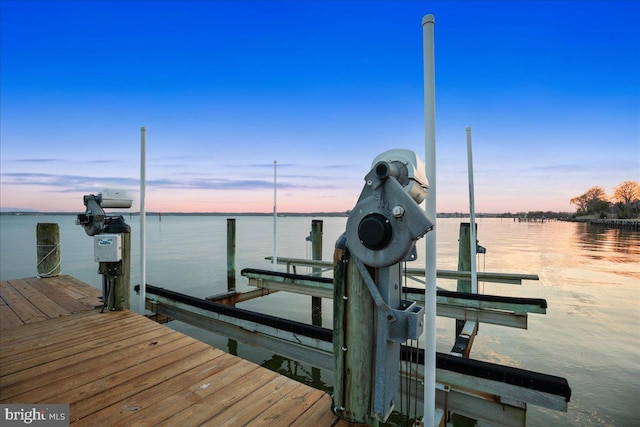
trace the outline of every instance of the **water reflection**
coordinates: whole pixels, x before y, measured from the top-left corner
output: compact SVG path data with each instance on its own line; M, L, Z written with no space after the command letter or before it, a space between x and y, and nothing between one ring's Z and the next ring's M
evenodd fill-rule
M636 231L609 228L601 225L587 224L575 224L573 237L573 241L579 248L588 250L591 258L598 259L605 257L609 260L611 252L624 254L635 255L640 254L640 233ZM637 260L625 257L616 259L619 262L636 262Z
M275 354L269 359L264 361L261 366L304 384L329 393L333 393L333 387L326 383L322 378L322 370Z

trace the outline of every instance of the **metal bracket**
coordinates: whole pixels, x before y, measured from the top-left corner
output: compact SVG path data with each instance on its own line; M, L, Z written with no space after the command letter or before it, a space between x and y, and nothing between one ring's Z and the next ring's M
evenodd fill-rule
M402 344L408 340L417 340L422 335L423 329L424 308L418 305L414 302L403 300L401 305L406 308L399 310L393 310L397 322L389 326L389 341L400 343Z
M368 290L372 297L374 302L378 308L386 314L387 320L392 321L397 321L395 310L391 309L385 302L370 274L366 267L362 261L356 257L353 258L360 273L363 279Z

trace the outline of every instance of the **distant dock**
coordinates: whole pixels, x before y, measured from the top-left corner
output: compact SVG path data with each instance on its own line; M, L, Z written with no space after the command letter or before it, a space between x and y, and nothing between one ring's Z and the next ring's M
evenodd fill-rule
M640 219L594 219L589 221L590 224L604 226L604 227L620 229L636 231L640 231Z
M224 352L127 310L100 313L100 291L70 276L60 276L51 278L32 278L2 281L0 288L0 403L70 403L70 424L74 426L113 425L189 425L350 426L331 412L332 401L329 395L252 363Z
M578 218L564 218L560 221L587 223L591 225L599 226L609 228L636 231L640 231L640 219L606 219Z

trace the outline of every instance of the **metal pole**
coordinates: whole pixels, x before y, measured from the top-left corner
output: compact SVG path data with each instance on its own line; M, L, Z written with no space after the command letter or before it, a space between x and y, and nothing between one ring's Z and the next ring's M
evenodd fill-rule
M436 215L436 161L435 118L435 78L434 55L434 31L435 19L432 13L424 16L422 20L423 38L424 82L425 154L426 175L429 182L429 189L425 205L427 217L434 223L434 229L425 236L426 253L425 262L425 326L424 330L425 338L424 389L424 409L423 424L430 427L434 425L435 415L435 375L436 353L436 246L437 238Z
M474 182L473 175L473 163L472 148L471 127L466 128L468 163L469 200L470 206L470 253L471 289L472 293L477 293L478 291L476 259L477 240L476 236L475 215Z
M140 270L140 314L145 314L146 286L146 208L145 204L146 192L146 128L141 126L141 139L140 172Z
M278 161L274 160L274 192L273 215L273 271L277 270L277 162Z

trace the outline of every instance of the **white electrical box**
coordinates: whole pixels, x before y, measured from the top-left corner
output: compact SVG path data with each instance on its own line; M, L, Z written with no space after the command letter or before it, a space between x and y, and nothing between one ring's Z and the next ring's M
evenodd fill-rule
M122 258L122 246L121 235L117 234L102 234L94 236L94 260L97 262L119 262Z

